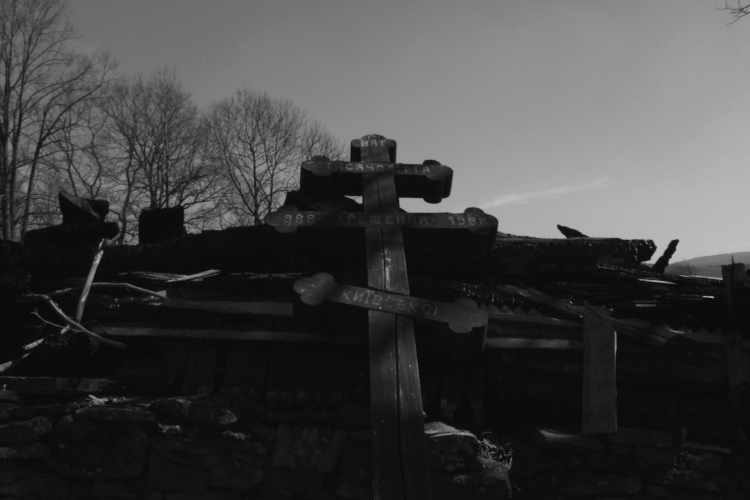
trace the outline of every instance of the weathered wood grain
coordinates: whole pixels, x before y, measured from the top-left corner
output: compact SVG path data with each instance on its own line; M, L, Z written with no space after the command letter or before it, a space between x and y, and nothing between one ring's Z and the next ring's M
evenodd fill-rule
M413 321L407 317L399 317L396 321L397 360L398 366L400 443L401 466L404 478L404 498L409 499L431 499L431 488L424 431L423 411ZM402 233L399 228L387 227L382 229L384 258L386 266L386 290L405 295L410 293ZM381 209L385 211L396 211L398 207L398 198L393 177L389 175L378 175L378 181ZM480 318L469 319L470 327L466 325L467 321L449 322L449 326L455 331L469 333L473 327L486 325L486 311L469 308L472 315L477 313ZM471 321L478 321L482 325L474 325Z
M617 432L616 354L617 340L615 331L610 320L598 314L591 307L587 306L584 316L583 353L583 405L582 434L600 434Z
M399 396L396 339L396 315L377 311L369 311L369 324L370 374L373 457L373 491L375 499L403 499L404 480L400 461L399 420ZM366 244L368 271L368 285L373 289L386 290L386 266L382 228L366 228ZM363 191L363 203L366 211L378 212L382 211L378 186L378 174L365 174L362 179ZM386 147L372 148L368 146L361 148L362 159L370 161L387 161L389 157Z
M345 227L356 228L379 227L396 227L414 229L443 229L466 230L480 234L498 229L498 219L475 208L470 208L464 213L459 214L449 213L357 212L298 211L293 207L283 208L271 213L264 219L265 223L279 228L298 227Z
M481 309L470 299L461 299L453 304L439 302L393 293L381 292L361 287L336 283L331 275L319 273L309 278L300 278L295 282L294 289L301 294L303 302L314 305L325 300L377 310L414 318L448 323L451 329L459 333L469 333L473 328L487 325L487 312ZM386 254L391 260L388 276L391 280L385 288L404 290L408 291L408 281L403 285L397 285L395 277L398 273L398 266L392 265L397 253L392 250ZM388 247L397 249L398 245L392 245ZM405 261L401 264L405 268Z

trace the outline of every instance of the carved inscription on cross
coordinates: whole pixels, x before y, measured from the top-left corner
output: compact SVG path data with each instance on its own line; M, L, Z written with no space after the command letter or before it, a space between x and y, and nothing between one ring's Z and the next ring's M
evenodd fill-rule
M362 196L365 213L343 212L303 212L289 206L269 215L265 220L282 232L293 232L299 227L340 227L365 228L368 270L368 288L336 283L330 275L323 273L296 281L295 289L306 303L313 304L329 300L369 309L369 330L373 463L373 489L375 499L400 500L431 499L431 489L425 444L421 395L414 332L413 319L446 322L453 331L464 333L487 324L487 313L470 300L461 299L452 305L410 297L402 230L436 229L461 230L493 240L497 230L497 220L478 209L468 209L462 214L427 213L407 214L399 211L399 197L419 197L430 203L438 203L450 193L453 172L450 168L430 160L418 165L396 164L396 142L377 135L369 135L351 142L351 162L338 162L317 158L302 165L300 186L303 191L330 195Z

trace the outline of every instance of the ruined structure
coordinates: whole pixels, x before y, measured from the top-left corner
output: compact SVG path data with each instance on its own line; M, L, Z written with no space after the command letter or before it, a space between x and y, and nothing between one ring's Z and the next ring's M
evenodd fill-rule
M145 498L154 499L309 498L696 498L747 498L750 488L747 434L750 430L748 277L742 265L727 267L724 280L667 275L644 266L656 250L652 241L592 238L565 227L567 239L543 239L503 234L494 218L473 208L461 214L408 214L398 209L398 197L417 196L436 204L449 195L454 171L431 160L418 165L395 163L396 142L371 135L354 141L350 163L317 158L303 166L300 189L264 225L176 236L163 242L150 227L149 244L109 246L101 242L117 234L101 214L103 204L61 199L64 225L30 232L24 245L0 241L0 498ZM89 213L91 220L75 216L75 206ZM363 195L362 206L345 196Z

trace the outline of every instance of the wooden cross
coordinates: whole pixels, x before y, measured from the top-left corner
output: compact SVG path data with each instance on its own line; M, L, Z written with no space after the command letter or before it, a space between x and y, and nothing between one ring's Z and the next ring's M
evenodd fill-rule
M377 135L369 135L351 142L351 162L336 162L319 159L302 164L301 190L309 192L322 191L330 194L363 196L365 213L331 212L302 212L293 207L285 207L269 215L265 221L285 233L307 226L364 227L366 232L366 246L368 269L368 289L335 283L332 276L323 273L296 281L295 288L306 303L314 304L329 300L368 308L373 460L373 486L375 499L394 500L428 499L432 498L424 432L423 412L414 333L413 318L447 323L453 331L465 333L487 324L488 314L467 298L448 304L410 297L403 238L401 228L423 228L460 229L480 236L484 246L495 239L497 220L478 209L468 209L462 214L408 214L399 212L399 197L419 197L430 203L437 203L450 194L453 170L434 161L427 161L420 165L396 164L396 142Z

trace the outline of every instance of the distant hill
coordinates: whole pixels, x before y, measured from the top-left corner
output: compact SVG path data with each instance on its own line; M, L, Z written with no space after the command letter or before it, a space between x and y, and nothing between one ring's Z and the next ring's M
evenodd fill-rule
M690 264L697 267L701 267L718 266L731 264L732 257L734 257L734 263L744 263L747 265L750 261L750 251L748 252L739 252L713 255L694 258L679 262L681 264Z
M735 263L743 263L750 269L750 252L737 252L700 257L672 263L667 267L666 272L676 274L721 278L722 277L721 266L731 264L733 256Z

